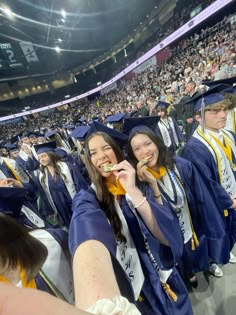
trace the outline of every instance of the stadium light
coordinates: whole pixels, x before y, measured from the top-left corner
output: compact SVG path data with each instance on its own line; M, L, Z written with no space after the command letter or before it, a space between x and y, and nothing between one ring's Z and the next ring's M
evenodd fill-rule
M56 52L58 53L62 52L61 51L60 47L56 46L55 49Z
M64 9L62 9L61 12L62 17L65 18L66 18L66 13Z

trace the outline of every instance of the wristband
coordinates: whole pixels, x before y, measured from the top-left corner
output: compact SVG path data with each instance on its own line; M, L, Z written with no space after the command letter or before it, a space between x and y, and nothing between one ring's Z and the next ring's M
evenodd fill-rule
M143 203L148 199L145 197L136 205L134 205L134 208L137 208L141 206L142 204L143 206Z

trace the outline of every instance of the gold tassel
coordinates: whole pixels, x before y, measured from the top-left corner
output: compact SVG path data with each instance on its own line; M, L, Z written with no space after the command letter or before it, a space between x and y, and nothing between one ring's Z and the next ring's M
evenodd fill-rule
M193 232L193 237L195 244L196 247L200 246L199 245L199 241L197 236L195 232Z
M228 214L229 216L228 210L224 210L224 217L228 217Z
M191 242L191 248L193 252L195 249L196 249L194 239L192 237Z
M144 300L144 298L140 295L139 294L138 300L139 302L143 302Z
M162 283L162 285L164 289L170 298L175 302L177 302L178 298L174 291L173 291L167 283Z

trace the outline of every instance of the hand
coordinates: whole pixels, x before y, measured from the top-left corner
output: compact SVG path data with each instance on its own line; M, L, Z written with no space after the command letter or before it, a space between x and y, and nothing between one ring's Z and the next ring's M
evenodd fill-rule
M7 179L1 179L0 182L0 187L9 187L12 185L9 185Z
M8 178L6 179L7 181L8 187L12 186L15 187L20 187L20 188L24 187L22 183L21 182L16 180L12 178Z
M126 191L127 193L132 190L136 188L135 179L135 170L128 161L124 160L115 166L112 171L113 171L113 173L119 180L121 184Z
M186 119L187 123L193 123L193 118L188 118Z
M147 166L140 161L139 161L137 165L137 173L139 180L143 182L147 182L150 186L153 186L156 182L156 180L153 175L149 172L148 173Z

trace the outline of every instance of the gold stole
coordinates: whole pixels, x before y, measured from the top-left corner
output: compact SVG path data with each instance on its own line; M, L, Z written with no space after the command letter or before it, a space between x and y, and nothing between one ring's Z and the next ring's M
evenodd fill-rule
M115 185L108 180L106 181L106 185L108 189L108 190L111 194L115 196L124 195L126 194L126 192L120 182L118 178L116 178L116 185Z
M6 160L7 159L3 159L4 162L10 170L15 177L16 180L21 182L21 180L19 176L17 174L13 168Z
M34 279L30 280L32 281L27 282L26 279L25 273L22 269L20 272L20 277L22 284L23 288L30 288L34 289L38 288L36 287L36 283ZM0 276L0 282L6 283L7 284L11 284L8 279L1 275Z

